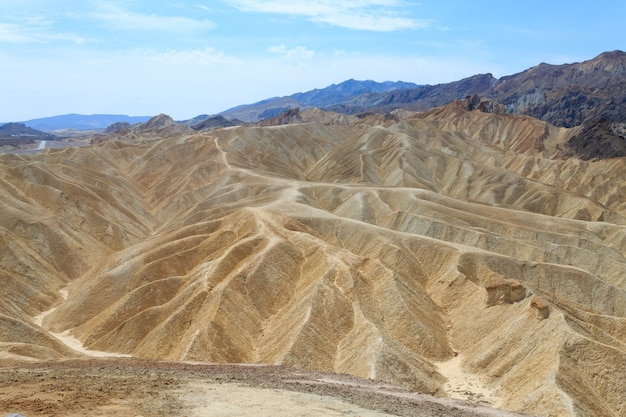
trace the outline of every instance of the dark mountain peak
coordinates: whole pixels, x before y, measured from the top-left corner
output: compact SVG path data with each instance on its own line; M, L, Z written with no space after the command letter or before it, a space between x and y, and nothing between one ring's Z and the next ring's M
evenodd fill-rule
M334 90L338 90L341 91L341 90L354 88L356 86L361 86L364 84L369 84L373 82L371 80L359 81L356 80L351 78L338 84L334 84L326 88L332 91L334 86Z
M289 109L282 113L269 119L263 120L258 124L261 126L273 126L291 124L298 123L302 123L303 119L299 108L293 108Z
M173 120L169 115L163 114L159 114L159 115L152 117L148 121L137 126L137 130L139 131L151 129L159 129L177 125L176 121Z
M193 126L206 120L212 117L211 115L205 114L201 114L191 119L180 121L178 121L178 123L185 124L189 126Z
M0 126L0 132L7 133L5 134L10 134L14 132L21 132L27 129L30 129L25 124L21 123L7 123Z
M607 51L600 54L596 57L592 59L592 61L599 60L606 60L604 61L611 60L626 60L626 52L619 50L615 50L613 51Z
M490 73L486 73L482 74L477 74L452 83L442 84L443 85L458 85L460 88L469 87L475 90L485 90L492 87L496 84L498 80Z
M400 81L390 81L378 82L371 80L365 80L361 81L353 79L349 79L341 83L332 85L323 90L332 91L341 91L350 93L371 92L384 92L402 89L415 88L419 86L417 84Z
M254 122L272 118L292 108L299 108L303 110L310 108L320 108L327 109L346 102L362 94L382 93L407 89L416 88L417 84L399 81L395 82L391 81L379 82L368 80L363 81L350 79L337 84L333 84L327 87L294 94L290 96L269 99L248 105L238 106L225 111L220 114L231 120L235 118L248 122Z
M394 90L383 92L369 92L358 95L350 100L333 106L326 107L325 109L343 113L352 114L365 113L369 111L375 111L382 114L388 113L396 109L404 109L414 111L424 111L457 100L462 99L469 95L484 95L497 81L491 73L475 75L455 82L436 85L426 85L413 88Z
M226 127L235 126L238 124L236 122L230 121L224 117L220 115L215 115L213 116L208 116L204 119L197 123L191 126L191 128L198 131L203 130Z
M131 124L127 122L116 122L107 127L104 131L105 134L116 133L126 129L130 129L131 128Z
M580 64L581 70L588 72L598 71L600 70L612 74L622 74L626 73L626 53L618 50L615 51L605 52L590 60Z
M34 138L53 137L50 134L31 128L27 126L23 123L6 123L0 127L0 136L7 137L30 137Z

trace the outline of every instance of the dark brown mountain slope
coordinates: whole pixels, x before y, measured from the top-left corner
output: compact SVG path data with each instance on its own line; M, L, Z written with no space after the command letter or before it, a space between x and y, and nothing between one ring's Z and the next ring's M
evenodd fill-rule
M484 94L504 104L509 112L516 114L527 114L558 126L571 127L580 125L593 119L601 117L616 122L626 122L626 53L619 51L603 53L591 60L573 64L557 65L541 64L519 74L501 78L493 88Z
M626 122L626 53L619 51L603 53L589 61L560 65L540 64L520 73L496 79L490 74L478 75L455 82L390 92L364 94L342 104L328 107L332 110L351 114L369 111L385 113L398 108L423 111L471 95L483 96L504 104L509 113L530 115L557 126L573 127L598 118L604 118L614 122Z
M464 98L469 95L477 95L484 94L498 81L490 74L477 75L455 82L430 86L423 86L411 89L406 89L384 93L369 93L360 95L345 103L325 108L327 110L350 114L361 113L369 111L375 111L381 113L387 113L399 108L414 111L423 111L446 104L452 101Z

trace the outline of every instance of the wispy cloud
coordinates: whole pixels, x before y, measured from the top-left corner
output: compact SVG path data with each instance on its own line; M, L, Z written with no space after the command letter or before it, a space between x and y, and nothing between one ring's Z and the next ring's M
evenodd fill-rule
M206 12L211 13L215 13L216 11L216 10L205 5L196 5L197 8Z
M23 24L5 23L0 23L0 42L17 44L28 43L47 43L55 41L69 42L78 45L82 45L91 42L97 42L97 40L83 37L73 33L63 32L54 32L52 25L47 22L31 20L26 20Z
M279 46L273 46L268 49L270 53L279 54L288 59L311 59L315 56L316 52L313 50L308 49L304 46L298 46L289 50L284 44Z
M282 14L305 17L311 21L350 29L387 32L401 30L425 28L431 26L434 21L426 20L419 20L409 16L409 3L401 0L223 0L228 4L242 11L251 12Z
M139 49L135 51L135 56L143 60L149 60L169 65L196 65L205 66L215 64L237 64L241 62L238 58L228 55L221 51L211 47L188 50L173 50L165 52L158 52L153 50Z
M97 10L92 13L91 17L117 29L126 30L149 31L193 32L213 29L216 25L211 21L206 19L198 20L187 17L179 16L162 16L155 14L149 14L132 11L124 8L113 3L99 3Z
M23 26L9 23L0 23L0 42L13 43L19 43L34 42L35 38L29 29Z
M94 38L87 38L71 33L52 33L45 36L45 38L52 41L56 40L61 41L70 42L76 45L83 45L89 43L99 43L100 41Z

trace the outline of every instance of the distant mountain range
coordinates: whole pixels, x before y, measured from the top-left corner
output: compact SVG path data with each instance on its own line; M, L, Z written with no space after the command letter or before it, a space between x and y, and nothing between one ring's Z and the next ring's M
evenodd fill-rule
M249 122L254 122L272 117L291 108L304 109L314 107L346 114L358 114L372 111L384 114L396 109L423 111L472 95L482 96L503 104L510 114L527 114L557 126L570 127L581 125L590 120L602 118L621 123L626 122L626 53L620 51L604 52L593 59L579 63L556 65L542 63L523 72L498 79L491 74L479 74L454 82L435 85L416 85L408 83L376 83L369 81L362 82L351 80L319 90L295 94L287 97L273 98L256 103L233 108L219 114L229 119L237 119Z
M131 124L146 122L151 116L139 116L133 117L125 115L101 114L88 115L76 114L67 114L56 116L34 119L20 122L27 126L36 129L48 132L67 129L80 130L99 130L104 129L115 123L124 122Z
M543 63L517 74L496 79L490 74L477 75L455 82L433 86L424 86L413 89L382 93L366 93L343 103L327 108L347 114L368 111L386 112L399 108L422 111L471 95L477 95L494 100L504 105L509 114L527 114L560 127L574 127L593 119L606 118L615 122L626 122L626 53L620 51L604 52L593 59L579 63L560 65L552 65Z
M325 109L348 102L359 96L374 93L386 93L401 90L419 88L417 84L399 81L395 82L387 81L381 83L369 80L361 81L351 79L338 84L334 84L322 89L316 89L302 93L298 93L288 96L271 98L252 104L237 106L219 114L230 120L238 119L244 122L251 123L274 117L290 109L297 108L304 109L314 107Z
M292 109L304 110L314 108L346 114L360 114L370 112L385 114L397 109L423 111L474 95L487 98L503 105L508 113L530 115L557 126L570 127L582 125L588 122L606 120L612 123L626 123L626 53L619 51L603 53L590 60L579 63L556 65L542 63L523 72L497 79L491 74L479 74L454 82L435 85L421 85L405 82L382 82L349 80L320 89L297 93L289 96L269 98L256 103L237 106L215 115L201 115L189 120L178 121L197 130L247 123L254 123L272 118ZM118 123L131 125L148 121L150 116L131 117L123 115L88 115L70 114L21 122L29 127L49 132L64 129L87 130L101 130Z

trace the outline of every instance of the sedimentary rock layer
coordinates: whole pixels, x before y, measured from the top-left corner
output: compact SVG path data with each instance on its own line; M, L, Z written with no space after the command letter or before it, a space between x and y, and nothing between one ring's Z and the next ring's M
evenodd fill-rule
M462 353L465 371L475 373L500 399L496 406L546 415L621 415L625 412L626 326L626 165L623 158L595 161L560 158L562 146L576 132L557 128L528 117L480 113L453 104L392 125L349 127L311 123L273 127L233 127L206 133L188 132L164 138L133 136L132 141L100 140L96 146L47 151L35 156L0 156L0 194L4 205L0 217L1 276L0 333L4 362L61 358L77 355L52 335L68 331L90 349L155 359L278 364L377 378L437 395L446 395L436 364ZM34 318L53 308L40 323Z

